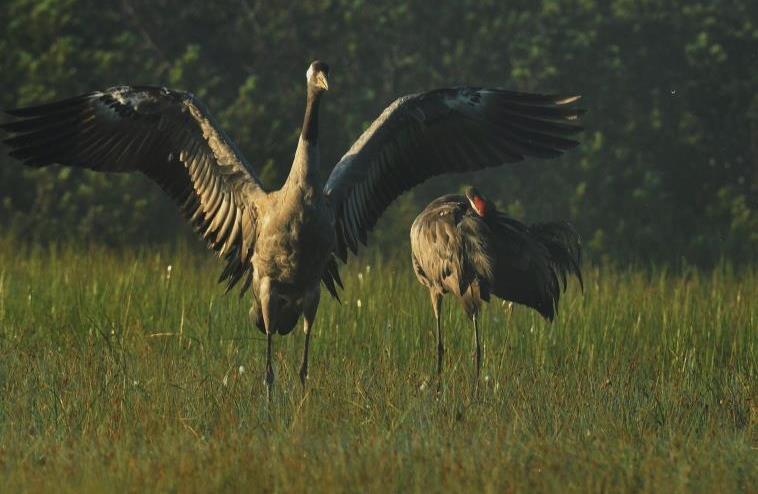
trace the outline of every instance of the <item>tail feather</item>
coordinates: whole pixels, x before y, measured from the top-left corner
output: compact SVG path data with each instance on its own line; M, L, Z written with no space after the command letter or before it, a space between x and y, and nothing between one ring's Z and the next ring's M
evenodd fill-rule
M583 281L580 268L581 258L581 243L579 235L569 223L564 222L542 223L527 225L500 214L493 230L497 241L497 250L498 256L495 295L533 308L548 320L552 320L557 310L561 292L566 290L568 277L575 274L583 290Z
M322 274L322 282L332 296L337 302L341 302L339 296L337 287L344 288L339 273L339 268L336 259L333 255L328 262L324 272Z
M554 268L557 272L561 279L565 291L567 284L567 277L572 274L576 276L583 292L583 280L580 268L581 260L581 238L571 224L567 222L535 223L529 227L529 232L543 245L547 248Z

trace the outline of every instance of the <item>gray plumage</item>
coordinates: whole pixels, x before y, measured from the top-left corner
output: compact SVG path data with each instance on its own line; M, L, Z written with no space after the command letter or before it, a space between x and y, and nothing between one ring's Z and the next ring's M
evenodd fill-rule
M253 296L252 318L268 338L266 382L270 393L273 376L271 364L271 335L289 333L303 313L306 338L300 379L305 383L310 332L318 305L321 281L335 298L340 282L336 258L347 259L348 248L355 253L385 208L405 190L440 173L473 170L521 160L527 156L554 157L578 144L568 137L581 130L576 121L582 112L571 105L578 97L545 96L494 89L466 88L443 89L402 97L392 103L362 135L338 163L324 184L321 179L318 145L318 110L322 95L328 88L328 65L313 61L307 72L307 102L301 134L287 181L280 190L268 191L261 184L252 167L198 99L187 92L148 86L119 86L40 106L6 111L16 119L0 126L12 135L5 140L13 156L30 166L64 165L109 172L141 172L153 180L180 205L183 213L213 249L227 261L220 279L230 288L243 280L242 293L251 287Z
M475 328L478 377L481 358L477 317L483 301L489 301L492 295L533 308L551 322L558 307L561 291L566 289L568 275L575 275L582 285L580 266L581 243L578 235L570 224L561 222L526 225L497 211L494 205L473 188L468 188L465 195L445 195L431 202L416 218L410 230L413 269L420 283L429 289L438 332L438 352L437 371L441 374L444 349L440 318L442 296L448 293L459 299L468 316L472 318Z
M440 89L399 98L387 107L335 166L324 188L335 206L338 239L337 254L342 260L346 260L348 249L356 254L359 241L365 245L368 233L389 204L403 192L433 176L444 173L473 171L520 161L527 157L554 158L579 144L570 137L582 130L577 122L584 111L571 105L579 100L579 96L539 95L496 89L464 87L448 89Z

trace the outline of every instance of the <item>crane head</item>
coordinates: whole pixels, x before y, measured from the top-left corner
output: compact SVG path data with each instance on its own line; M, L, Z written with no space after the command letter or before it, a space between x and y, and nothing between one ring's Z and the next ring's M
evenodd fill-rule
M469 202L472 208L480 217L484 217L487 212L488 208L488 202L479 192L476 188L472 187L467 187L465 191L465 195Z
M306 77L308 85L313 87L320 91L325 91L329 90L328 83L329 66L325 63L317 60L311 63L306 73Z

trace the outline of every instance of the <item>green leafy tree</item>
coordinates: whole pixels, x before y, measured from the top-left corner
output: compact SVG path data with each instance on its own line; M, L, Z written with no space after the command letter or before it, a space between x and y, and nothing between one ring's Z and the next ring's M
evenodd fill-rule
M0 78L2 107L28 105L118 84L157 84L190 90L202 98L272 188L286 178L302 117L304 69L313 57L332 63L331 90L323 115L323 163L334 163L371 120L396 96L435 87L466 84L500 86L529 91L581 93L588 112L581 146L562 160L529 163L470 176L436 178L402 198L381 223L374 243L385 249L405 241L412 216L432 197L475 182L509 212L529 220L567 218L579 227L593 255L625 260L680 261L707 265L724 256L736 261L756 260L758 233L756 169L758 165L758 6L749 0L656 2L647 0L583 0L423 2L367 2L359 0L322 0L285 5L251 0L217 2L181 1L7 0L0 5ZM187 232L174 208L154 186L140 176L107 176L55 168L28 171L5 156L0 157L0 209L4 226L28 239L80 238L108 242L163 241Z

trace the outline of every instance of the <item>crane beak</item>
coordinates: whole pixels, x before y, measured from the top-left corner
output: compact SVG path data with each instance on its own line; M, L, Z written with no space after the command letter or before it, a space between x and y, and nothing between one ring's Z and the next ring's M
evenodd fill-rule
M323 72L318 72L315 76L315 80L314 82L316 86L326 91L329 89L327 77L325 73Z

